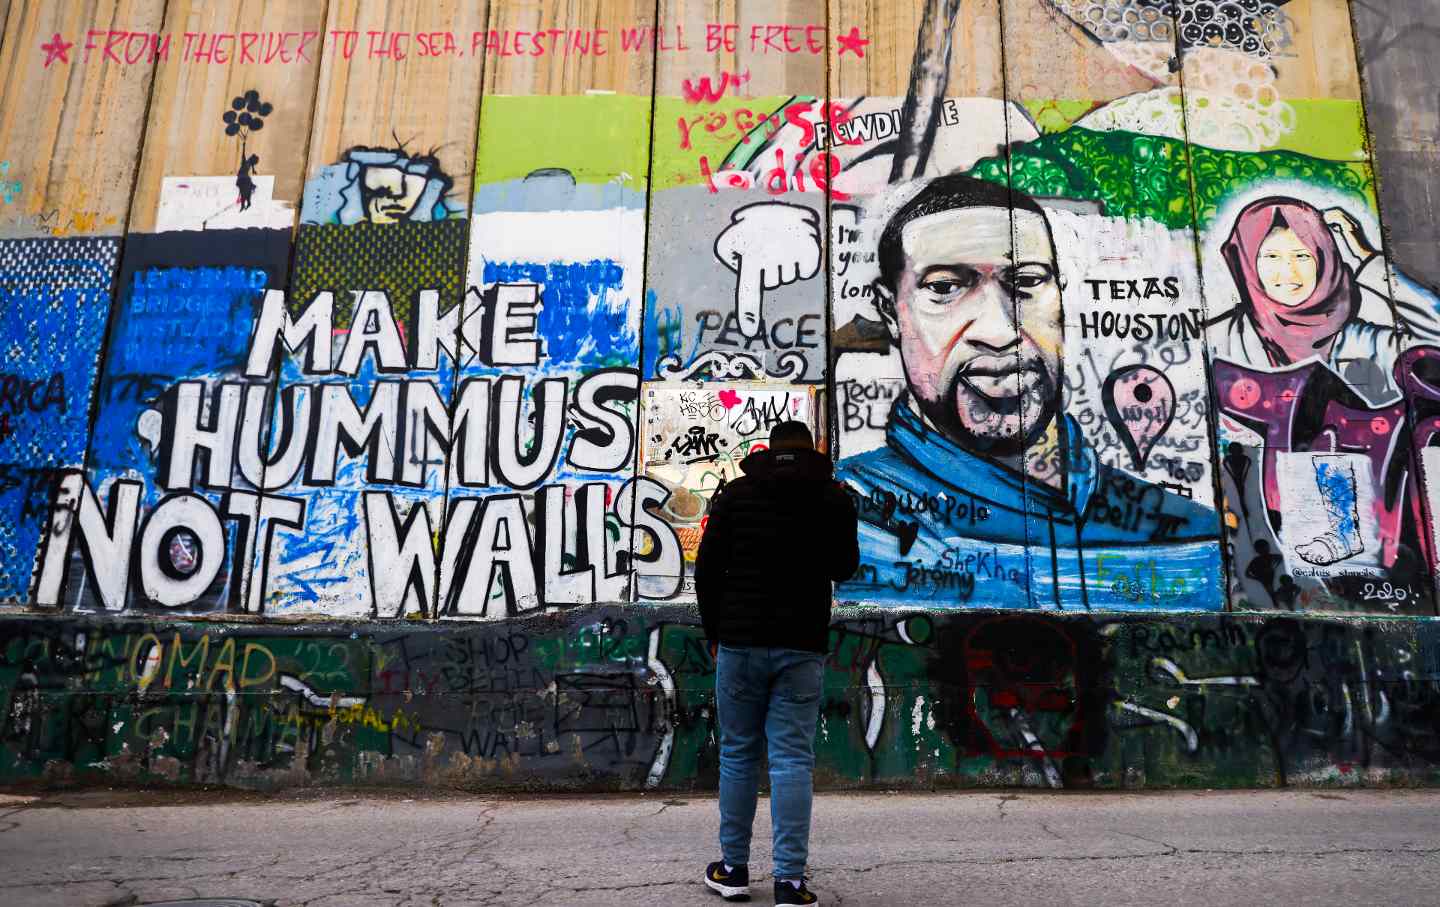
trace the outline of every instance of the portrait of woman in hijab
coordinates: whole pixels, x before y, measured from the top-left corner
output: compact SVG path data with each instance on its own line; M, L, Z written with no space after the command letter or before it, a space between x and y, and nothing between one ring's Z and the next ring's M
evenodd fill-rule
M1414 341L1440 341L1440 298L1397 274L1392 295L1386 260L1369 241L1358 221L1342 208L1321 209L1294 198L1270 197L1250 203L1239 213L1221 251L1239 293L1239 304L1209 323L1208 339L1214 355L1258 369L1280 369L1317 358L1347 380L1360 395L1376 405L1399 396L1393 373L1397 356Z

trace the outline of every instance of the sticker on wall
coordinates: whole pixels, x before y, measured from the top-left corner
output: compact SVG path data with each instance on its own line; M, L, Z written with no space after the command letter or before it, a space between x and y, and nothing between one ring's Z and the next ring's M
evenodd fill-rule
M1285 503L1285 517L1280 534L1291 573L1300 576L1324 577L1350 575L1378 575L1381 570L1377 525L1373 519L1362 519L1362 514L1374 514L1375 496L1369 461L1364 455L1298 452L1280 454L1277 460L1281 495Z
M712 496L723 486L743 474L745 457L767 448L770 429L781 421L796 420L815 428L814 395L812 388L795 385L787 387L746 382L687 384L646 383L642 399L644 414L641 453L641 473L668 488L670 495L660 513L674 527L682 543L687 563L694 560Z

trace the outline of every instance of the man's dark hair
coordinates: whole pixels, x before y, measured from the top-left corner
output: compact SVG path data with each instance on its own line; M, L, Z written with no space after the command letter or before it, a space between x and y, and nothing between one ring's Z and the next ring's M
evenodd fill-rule
M809 428L804 422L793 420L779 422L772 428L769 438L769 446L773 448L779 446L799 446L814 447L813 437Z
M891 217L881 234L878 246L880 280L893 291L897 288L896 277L904 266L904 252L901 239L903 228L912 220L949 210L979 207L1027 210L1045 217L1043 209L1031 196L1003 185L958 174L952 174L933 179Z

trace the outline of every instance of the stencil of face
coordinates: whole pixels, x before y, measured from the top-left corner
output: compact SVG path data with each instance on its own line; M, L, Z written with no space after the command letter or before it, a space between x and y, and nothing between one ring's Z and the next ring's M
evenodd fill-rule
M392 223L409 218L426 186L426 180L423 176L407 173L395 167L372 167L364 168L362 188L366 212L369 220L374 223Z
M1317 284L1318 264L1314 254L1289 227L1276 227L1267 236L1258 250L1256 264L1257 274L1268 296L1281 305L1296 306L1306 302L1313 294Z
M963 446L999 456L1014 456L1043 432L1056 412L1061 342L1061 293L1049 230L1042 214L1015 209L1012 259L1012 213L1001 207L974 207L941 212L909 221L900 234L906 265L897 278L894 320L907 380L917 404L929 421Z

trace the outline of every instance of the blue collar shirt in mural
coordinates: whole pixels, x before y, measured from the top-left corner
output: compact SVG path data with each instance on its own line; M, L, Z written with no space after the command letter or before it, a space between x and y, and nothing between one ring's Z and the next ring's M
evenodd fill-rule
M1213 509L1100 462L1073 419L1064 416L1066 475L1064 491L1024 478L1020 473L966 450L924 424L904 397L891 410L884 447L840 461L835 474L855 496L860 519L861 567L852 579L837 588L841 601L871 601L964 607L1088 610L1219 610L1223 607L1217 515Z

